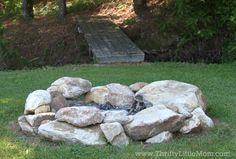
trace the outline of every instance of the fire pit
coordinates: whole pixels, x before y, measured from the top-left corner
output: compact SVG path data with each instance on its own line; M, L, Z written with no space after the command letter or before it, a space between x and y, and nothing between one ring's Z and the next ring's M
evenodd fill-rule
M29 94L26 100L24 114L18 118L18 122L23 132L41 136L52 140L53 141L57 140L90 145L99 145L110 144L119 146L128 145L130 140L137 141L142 141L146 143L159 143L166 142L174 138L177 133L182 135L192 133L200 132L214 126L213 121L205 114L206 108L206 103L201 90L196 86L189 84L172 80L157 81L150 83L140 82L127 86L117 83L113 83L103 86L92 87L91 82L82 78L68 77L62 77L51 84L47 90L37 90Z

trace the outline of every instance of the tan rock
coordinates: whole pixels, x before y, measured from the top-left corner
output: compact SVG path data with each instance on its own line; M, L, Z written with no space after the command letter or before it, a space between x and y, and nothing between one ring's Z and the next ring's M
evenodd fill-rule
M102 122L104 117L103 116L98 108L94 107L85 106L82 106L78 107L70 107L62 108L56 113L55 118L59 121L61 121L66 122L78 127L83 127L91 125L94 125Z
M42 105L38 107L35 109L35 114L37 114L49 112L51 111L50 105Z
M52 83L51 85L52 86L47 89L50 92L61 92L64 97L67 98L77 98L81 95L85 93L89 92L92 86L91 82L87 80L81 78L71 77L62 77Z
M97 86L99 87L94 87L86 94L85 99L86 102L94 102L98 104L104 104L108 103L109 91L107 87L105 86Z
M79 143L87 145L102 145L106 144L106 142L102 132L99 125L87 127L85 128L79 128L72 125L68 124L64 122L54 121L52 121L42 125L38 128L38 133L39 135L52 140L55 141L63 141L75 143Z
M129 87L133 92L137 92L142 88L147 85L149 84L145 82L138 82L136 83L135 83L129 86Z

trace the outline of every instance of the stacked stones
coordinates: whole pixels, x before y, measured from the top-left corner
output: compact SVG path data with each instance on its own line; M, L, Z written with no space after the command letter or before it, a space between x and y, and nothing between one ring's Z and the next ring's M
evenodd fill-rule
M159 143L166 142L173 138L176 133L185 134L199 132L210 127L214 126L213 121L205 114L206 104L202 93L200 89L193 85L181 82L171 80L157 81L149 84L140 82L127 86L116 83L109 84L105 86L101 86L93 87L90 81L80 78L64 77L54 81L47 90L37 90L29 94L26 100L24 115L17 118L22 131L37 135L53 140L66 141L76 143L80 143L88 145L99 145L110 144L119 146L128 145L130 140L138 141L142 141L146 143ZM112 105L112 110L102 110L103 105ZM74 103L80 103L79 105Z

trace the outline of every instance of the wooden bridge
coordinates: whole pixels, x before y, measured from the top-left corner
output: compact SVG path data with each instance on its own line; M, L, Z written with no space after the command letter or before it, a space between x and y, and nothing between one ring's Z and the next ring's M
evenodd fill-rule
M78 31L83 33L86 40L88 44L90 53L92 53L94 61L97 63L122 63L139 62L143 62L144 60L144 54L126 35L121 31L119 27L112 23L110 19L105 17L90 17L88 18L83 18L79 20L79 26Z

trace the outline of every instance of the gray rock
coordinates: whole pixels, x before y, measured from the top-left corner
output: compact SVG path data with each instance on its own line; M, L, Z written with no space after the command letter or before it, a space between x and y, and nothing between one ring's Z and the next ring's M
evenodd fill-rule
M33 127L37 127L40 126L41 122L44 120L54 120L55 118L55 113L49 112L51 113L44 113L32 115L26 115L25 118L28 123Z
M52 121L42 125L38 128L38 133L39 135L52 140L55 141L63 141L75 143L79 143L87 145L102 145L106 144L106 142L102 132L100 128L100 126L92 126L84 128L81 128L75 127L72 125L68 124L64 122L54 121Z
M57 112L58 110L62 108L70 106L69 105L69 104L65 98L62 94L61 92L51 92L52 98L52 100L51 105L50 105L53 112Z
M49 120L54 120L55 113L40 113L42 114L29 115L25 115L21 116L18 118L18 122L20 126L22 131L25 132L27 132L35 135L36 134L38 133L38 127L41 125L42 121Z
M119 146L128 145L129 143L129 139L124 132L124 130L121 124L117 122L113 122L115 123L108 123L100 124L100 127L109 143L111 143L113 145Z
M207 116L204 111L200 108L196 108L192 113L194 115L199 119L203 128L207 128L214 127L214 123L212 119Z
M18 123L22 131L25 132L32 134L34 134L34 130L32 126L26 121L25 116L26 115L23 115L18 118Z
M202 128L201 123L197 116L193 115L191 118L187 119L184 121L184 125L180 130L180 131L182 134L193 133L201 131Z
M50 92L61 92L64 97L67 98L77 98L81 95L85 93L89 92L92 87L92 85L90 81L81 78L69 77L62 77L52 83L51 85L52 86L47 89Z
M71 124L75 126L82 127L88 126L90 125L94 125L102 122L104 117L103 116L98 108L94 107L83 106L79 107L68 107L60 109L56 114L55 117L58 121L63 121Z
M155 144L160 143L164 143L170 141L173 137L172 133L169 132L169 131L166 131L162 132L159 134L153 137L146 140L145 143Z
M174 132L179 130L183 125L184 120L185 118L184 116L173 111L169 109L164 108L160 109L160 107L154 106L149 108L148 108L141 111L134 115L134 117L133 121L124 126L126 132L128 136L135 140L144 140L152 137L160 133L160 132L167 131Z
M125 110L109 110L104 112L103 111L104 117L104 118L103 122L106 123L110 123L117 122L123 125L128 123L132 121L133 120L133 116L132 115L128 115L128 112Z
M172 80L165 80L163 81L157 81L147 85L138 91L135 95L135 100L139 102L143 102L147 107L149 107L153 105L163 104L168 108L178 113L180 113L186 116L187 117L191 117L191 113L195 108L200 107L204 110L206 109L206 106L204 98L202 93L200 89L197 87L193 85L185 83Z
M35 109L41 106L45 105L49 105L51 102L51 97L50 93L44 90L37 90L29 94L26 100L25 107L24 115L25 114L33 114L35 113Z
M114 83L106 85L107 89L108 87L109 92L109 96L108 100L110 104L119 108L131 108L134 102L134 93L130 90L128 86L123 85L115 83Z

